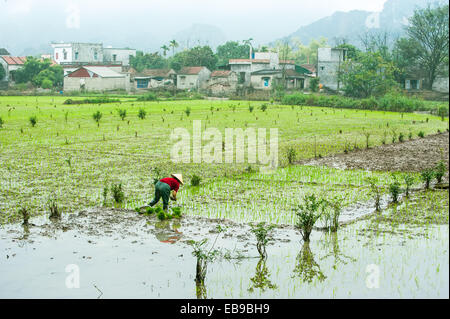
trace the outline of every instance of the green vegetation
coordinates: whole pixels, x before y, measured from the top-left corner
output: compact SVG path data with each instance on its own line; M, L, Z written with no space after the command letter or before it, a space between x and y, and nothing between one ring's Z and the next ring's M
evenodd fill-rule
M324 199L318 198L313 194L311 195L306 195L303 199L303 203L299 205L296 214L298 219L296 224L296 228L300 231L304 242L309 242L311 233L315 223L322 215L326 207L326 202Z
M247 221L294 224L295 219L291 211L306 193L321 193L330 199L336 195L346 195L343 207L371 198L369 184L363 180L371 174L360 172L337 172L333 169L296 166L278 168L272 176L258 173L259 164L253 164L251 171L247 171L248 163L219 164L173 163L169 161L171 148L170 135L174 127L180 127L192 132L192 120L202 120L202 127L216 127L223 135L226 127L244 128L258 117L257 128L277 127L279 138L279 165L289 164L283 151L290 147L296 150L296 161L343 152L366 143L362 130L370 133L370 147L381 145L384 134L394 128L399 132L413 132L416 138L419 131L430 134L447 129L448 122L435 115L410 113L403 114L380 111L367 111L321 107L272 105L264 112L260 109L262 102L222 101L169 101L139 102L123 98L120 103L67 105L63 103L68 97L0 97L0 117L5 120L0 135L2 154L0 200L3 204L1 222L17 219L17 208L26 202L32 215L44 214L48 194L57 188L59 193L58 206L63 212L74 212L82 208L103 206L105 201L103 194L106 181L121 181L127 195L122 205L133 208L148 203L148 195L153 192L153 178L167 176L174 171L184 172L188 176L201 176L201 187L186 187L179 194L178 203L184 206L184 214ZM139 109L146 110L146 121L134 121L124 126L116 113L118 108L126 109L128 118L138 118ZM377 173L384 194L392 176ZM27 118L35 112L39 123L32 129ZM190 118L181 118L187 106L191 108ZM92 118L95 112L101 113L98 122ZM30 187L26 180L40 181ZM357 185L361 188L349 188L341 185ZM248 105L255 106L251 114L248 110ZM111 195L108 182L107 197ZM155 167L160 171L155 177ZM268 213L267 206L273 207Z

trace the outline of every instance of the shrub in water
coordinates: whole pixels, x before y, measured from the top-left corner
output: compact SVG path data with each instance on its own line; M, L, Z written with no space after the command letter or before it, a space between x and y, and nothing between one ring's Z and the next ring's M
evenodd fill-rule
M138 117L143 120L144 118L145 120L146 115L146 111L142 108L140 108L138 112Z
M0 127L1 129L4 123L3 119L0 117Z
M396 203L398 202L398 197L401 191L400 184L397 179L394 175L392 176L394 180L389 186L389 190L391 194L393 202Z
M425 133L423 131L419 131L418 135L420 138L424 138L425 137Z
M29 118L30 124L33 126L31 127L35 127L35 126L37 123L37 118L36 116L32 116Z
M442 181L442 179L446 172L446 166L444 161L442 160L436 165L435 169L435 173L434 175L438 183L441 183Z
M99 127L100 118L101 119L102 117L102 113L100 111L96 111L98 112L93 113L93 118L96 122Z
M287 159L289 164L293 164L295 161L297 156L297 152L295 148L293 146L289 146L286 151L286 157Z
M111 186L111 190L114 201L119 204L123 203L125 196L122 188L122 184L120 183L118 184L114 184Z
M119 116L122 120L123 121L126 117L127 113L126 109L119 109L118 112Z
M378 183L378 179L374 177L369 177L367 180L370 185L371 191L372 191L372 195L375 201L375 205L376 211L381 211L380 200L381 202L381 190L379 186L376 184Z
M303 204L299 205L297 212L296 211L297 219L296 228L298 228L301 234L304 241L309 243L310 234L316 221L320 218L322 214L325 207L325 201L316 197L316 195L305 195L304 199Z
M406 186L405 191L406 196L409 196L409 192L411 187L414 183L415 180L413 175L409 174L405 174L403 178Z
M201 178L198 176L194 174L191 179L191 186L199 186L201 181Z
M274 227L274 225L270 225L266 226L264 222L262 222L255 225L251 225L251 232L256 236L257 240L257 249L261 257L261 258L265 258L267 256L266 251L266 247L269 241L272 240L271 235L271 233Z
M425 184L425 189L429 189L430 185L430 183L435 175L435 173L433 169L429 168L427 169L425 169L421 174L421 178L422 180Z

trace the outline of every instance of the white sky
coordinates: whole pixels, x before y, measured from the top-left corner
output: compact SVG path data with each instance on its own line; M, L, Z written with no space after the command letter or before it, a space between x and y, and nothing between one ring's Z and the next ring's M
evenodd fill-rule
M104 32L118 25L125 24L136 26L136 29L145 29L163 38L168 38L177 32L186 28L195 23L215 25L223 30L228 39L240 40L252 37L258 42L271 41L294 32L300 27L332 14L336 11L362 10L371 11L381 11L386 0L222 0L69 0L0 0L0 18L4 19L6 14L5 27L8 23L21 27L25 32L29 28L31 34L34 28L41 28L45 24L51 24L51 28L61 31L60 28L75 29L85 32L94 33L98 31L96 26Z

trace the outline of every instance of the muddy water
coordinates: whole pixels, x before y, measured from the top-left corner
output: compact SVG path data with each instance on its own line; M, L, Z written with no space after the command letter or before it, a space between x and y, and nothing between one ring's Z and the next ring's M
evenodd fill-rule
M440 226L392 228L388 225L378 225L369 219L345 226L334 235L314 230L310 245L304 245L298 232L290 226L281 226L275 229L273 242L267 248L267 259L259 259L249 225L227 221L188 217L161 223L154 218L142 216L127 210L96 209L65 216L61 222L53 223L42 217L29 220L36 225L25 228L20 224L4 226L0 230L0 297L5 298L255 298L278 298L448 298L449 272L448 225ZM217 239L215 247L236 259L218 259L208 265L206 279L200 295L195 282L196 261L188 241L209 238L208 247ZM221 235L216 232L217 223L228 228ZM76 278L80 279L76 289Z

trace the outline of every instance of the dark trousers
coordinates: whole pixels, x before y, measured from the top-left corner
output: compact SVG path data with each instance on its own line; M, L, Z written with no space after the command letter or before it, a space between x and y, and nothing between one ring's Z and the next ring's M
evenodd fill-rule
M155 195L153 201L148 205L152 206L156 205L162 196L163 204L163 209L167 211L168 207L169 199L171 190L169 185L160 181L158 181L155 185Z

